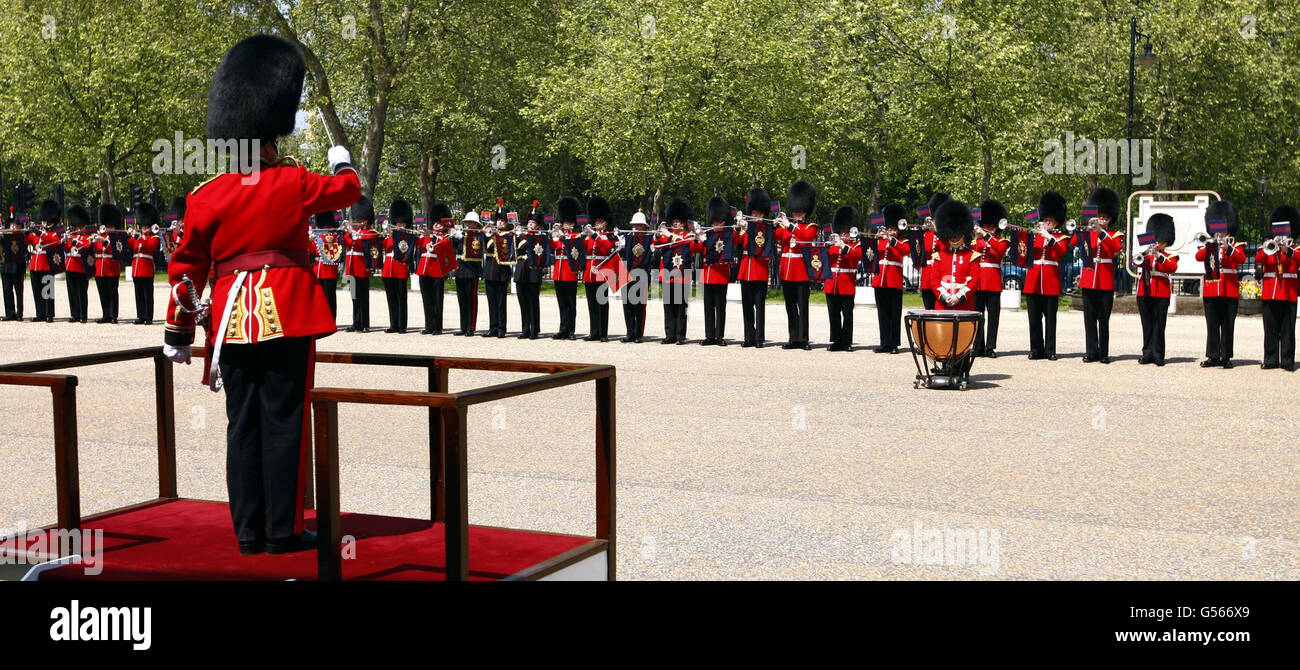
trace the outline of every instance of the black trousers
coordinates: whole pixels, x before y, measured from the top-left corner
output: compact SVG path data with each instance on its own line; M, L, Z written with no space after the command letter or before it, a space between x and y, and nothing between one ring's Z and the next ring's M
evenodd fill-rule
M337 318L337 278L319 278L318 281L326 298L332 315Z
M219 364L226 394L227 432L227 480L232 520L237 538L242 541L290 537L299 532L306 451L304 413L305 396L312 370L313 341L308 337L278 339L256 344L231 345L223 347Z
M1207 327L1206 358L1212 360L1229 360L1233 357L1235 320L1238 312L1238 299L1229 297L1213 297L1203 299Z
M1138 297L1137 301L1143 329L1143 345L1142 354L1143 358L1154 361L1163 361L1165 357L1165 329L1170 298Z
M525 337L534 338L540 334L540 298L541 282L516 282L516 293L521 315L522 333Z
M119 276L106 277L102 276L96 276L95 281L103 318L112 321L116 321L118 317L118 300Z
M353 323L353 328L362 331L366 330L370 327L369 318L369 277L352 277Z
M52 319L54 315L55 303L54 299L56 274L48 271L31 271L30 276L33 292L33 296L36 309L36 320Z
M900 346L902 321L901 317L903 290L899 289L878 287L874 289L880 335L880 347L885 348L896 348Z
M89 274L68 271L66 278L69 307L72 321L77 322L85 321L87 317Z
M596 338L608 338L609 300L608 289L602 292L601 287L606 286L605 282L584 282L587 307L589 319L589 336Z
M622 288L623 302L623 311L626 333L625 337L634 339L644 337L646 310L649 296L648 291L649 277L643 270L637 270L630 274L628 283Z
M765 307L768 281L741 281L742 307L742 314L744 322L744 342L760 344L764 341Z
M1056 353L1056 328L1057 314L1059 307L1059 296L1031 294L1026 296L1030 330L1030 353L1038 355L1052 355Z
M137 320L148 322L153 321L154 305L154 277L133 278L133 282L137 316Z
M1001 293L996 291L975 291L975 309L985 315L984 324L978 329L976 341L976 352L982 354L996 349L1000 317L1000 311Z
M6 319L22 318L24 306L24 286L23 279L24 272L20 271L11 273L7 272L0 276L0 287L3 291L3 299Z
M475 331L477 323L478 286L479 278L456 278L455 282L459 312L460 332L471 336Z
M703 284L705 335L706 340L720 340L725 338L726 304L727 284Z
M922 288L920 291L923 301L924 308L927 310L934 310L937 298L933 290L934 289L928 289Z
M424 329L440 335L443 328L443 314L445 283L445 278L438 278L426 276L420 276L419 281L424 317Z
M854 295L843 295L825 294L830 322L830 337L832 345L851 346L853 337L853 327Z
M505 334L507 327L507 298L509 290L509 281L486 280L485 285L489 314L489 334Z
M554 285L560 314L560 325L557 334L562 337L569 337L575 333L576 323L576 303L577 281L555 281Z
M382 278L388 307L390 327L400 333L405 333L407 328L407 315L408 307L407 302L408 278Z
M682 283L661 282L661 297L663 302L665 335L665 341L685 341L687 330L688 302L691 285Z
M808 342L808 311L810 287L810 282L782 281L782 287L788 323L788 342L795 344L802 344Z
M1297 312L1297 302L1265 300L1262 302L1263 312L1264 346L1264 365L1295 365L1295 327Z
M1109 323L1113 307L1114 291L1095 289L1082 289L1086 354L1091 358L1109 357Z

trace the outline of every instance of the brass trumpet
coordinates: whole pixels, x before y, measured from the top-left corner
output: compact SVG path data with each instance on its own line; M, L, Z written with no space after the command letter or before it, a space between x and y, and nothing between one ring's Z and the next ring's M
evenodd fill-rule
M1271 255L1275 254L1282 250L1286 250L1291 253L1294 242L1292 238L1285 236L1279 236L1266 240L1260 247L1266 254Z

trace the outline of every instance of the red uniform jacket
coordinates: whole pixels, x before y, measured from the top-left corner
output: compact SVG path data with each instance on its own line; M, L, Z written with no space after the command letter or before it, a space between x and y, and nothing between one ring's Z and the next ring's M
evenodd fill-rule
M1010 246L1010 241L994 235L986 236L977 232L977 237L972 246L982 256L979 260L976 275L975 290L987 292L1001 292L1003 288L1002 275L1002 266L1003 260Z
M319 279L338 279L340 275L340 267L338 263L330 262L319 254L317 254L314 261L313 269L315 276ZM329 233L318 233L321 245L326 254L343 253L339 233L333 232Z
M846 247L832 246L828 248L832 270L832 278L824 284L824 293L828 295L854 295L856 287L856 269L862 258L862 249L859 243L850 243Z
M344 233L343 238L343 246L346 251L346 259L344 267L345 273L349 277L369 278L372 273L367 267L365 256L365 240L378 238L378 233L368 227L354 233Z
M595 236L590 237L584 241L587 256L582 281L586 283L598 283L617 276L618 266L618 259L608 259L616 243L617 239L613 233L599 233ZM601 267L602 275L596 272L597 265Z
M933 290L936 297L935 310L960 310L973 311L975 307L975 293L979 285L980 263L983 259L982 254L969 247L954 251L946 248L940 254L939 259L932 264L936 286ZM959 296L960 302L950 305L944 300L945 296Z
M121 273L121 268L118 262L114 259L111 239L96 240L92 245L94 253L94 277L118 277Z
M821 227L808 223L796 223L790 228L777 226L774 233L776 241L781 253L781 258L779 268L779 278L783 281L802 282L811 281L808 276L803 254L803 250L806 245L816 240L821 232Z
M1069 248L1070 244L1067 236L1055 235L1050 238L1034 234L1029 259L1030 264L1026 276L1024 294L1061 296L1060 261Z
M1081 272L1079 283L1079 288L1114 291L1115 265L1115 256L1123 247L1123 235L1118 232L1104 231L1089 231L1088 247L1092 252L1093 264L1091 268L1085 264Z
M1298 260L1293 252L1289 257L1284 249L1272 255L1268 255L1262 249L1257 252L1256 258L1257 272L1261 274L1263 281L1261 295L1262 300L1287 301L1293 302L1297 301L1297 274Z
M1165 254L1164 252L1153 252L1144 259L1138 280L1137 297L1169 298L1171 294L1171 283L1172 273L1176 271L1178 266L1178 256ZM1147 288L1148 282L1150 286L1149 292Z
M734 238L734 243L740 251L741 257L738 275L738 281L758 281L767 282L769 278L769 266L770 258L760 260L750 256L748 249L750 231L757 231L755 224L751 223L745 234L737 232ZM760 245L764 243L756 239L755 243ZM754 232L755 236L760 232Z
M416 275L436 278L446 278L456 266L454 242L447 234L432 234L420 237L417 244L421 252L416 270Z
M871 285L876 288L904 289L903 267L903 260L911 253L910 244L906 239L895 237L893 238L876 240L878 270L872 278Z
M554 261L552 269L552 277L553 281L576 282L579 278L577 274L570 268L570 262L564 253L564 241L578 236L578 233L562 233L560 239L552 239L551 246L554 253Z
M31 254L28 261L28 269L32 271L51 271L53 268L50 261L49 254L57 250L61 252L62 242L61 235L48 231L39 234L29 233L26 237L26 242L31 248Z
M67 272L82 274L88 274L91 266L87 265L87 260L93 261L93 253L88 235L77 233L69 234L65 242L65 268Z
M659 262L659 281L677 284L686 283L690 276L691 268L689 255L686 259L686 264L682 267L669 267L670 259L673 255L669 253L677 245L673 247L664 247L658 250L662 256ZM703 244L697 241L692 233L684 236L671 233L667 236L656 235L653 239L652 245L668 244L672 242L689 246L689 254L692 255L703 252Z
M393 238L390 236L384 240L383 244L384 250L384 258L380 277L387 278L404 279L409 277L409 268L406 263L396 262L394 256L394 249ZM408 254L416 252L413 250L408 250Z
M158 236L147 233L136 237L130 238L129 243L133 256L131 267L131 274L133 278L147 278L152 280L155 271L154 256L160 248L161 241Z
M1229 250L1221 245L1216 245L1219 261L1219 279L1210 279L1207 274L1203 283L1203 297L1208 298L1222 297L1231 298L1239 298L1239 285L1238 266L1246 261L1246 255L1243 244L1236 244ZM1195 259L1202 262L1206 261L1207 247L1202 245L1196 252Z
M211 294L212 331L218 329L228 301L231 306L229 323L222 334L209 331L209 347L219 335L228 344L256 343L279 338L327 335L335 331L335 321L325 296L308 263L312 246L307 233L309 215L319 212L351 206L361 196L356 170L346 166L335 176L318 175L284 160L273 165L263 164L257 183L244 184L244 176L234 172L220 175L191 192L187 200L185 233L169 264L170 283L175 286L186 274L200 290L208 281L210 269L217 267ZM173 298L168 300L167 321L168 341L174 345L193 341L193 315L181 311ZM300 257L301 264L261 263L257 252L279 252L286 257ZM235 285L240 270L247 270L241 285ZM228 271L222 265L234 265Z
M940 277L932 267L938 259L940 253L947 247L945 242L936 238L933 231L924 231L922 242L922 261L924 265L921 270L920 285L921 290L932 290L938 287Z

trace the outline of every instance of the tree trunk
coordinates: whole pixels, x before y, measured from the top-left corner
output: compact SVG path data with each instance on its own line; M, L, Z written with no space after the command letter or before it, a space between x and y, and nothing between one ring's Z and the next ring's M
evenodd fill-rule
M363 194L373 199L374 190L379 179L385 134L384 129L390 93L387 82L381 82L381 87L367 125L362 153L360 180Z
M420 165L420 199L423 212L428 216L436 200L436 191L437 177L440 171L440 164L435 155L422 155ZM433 221L428 221L431 225Z
M110 144L106 151L105 162L105 168L100 174L101 204L115 204L115 188L114 165L116 158L115 146Z
M982 172L981 201L989 199L991 191L991 177L992 165L991 150L986 142L982 147Z

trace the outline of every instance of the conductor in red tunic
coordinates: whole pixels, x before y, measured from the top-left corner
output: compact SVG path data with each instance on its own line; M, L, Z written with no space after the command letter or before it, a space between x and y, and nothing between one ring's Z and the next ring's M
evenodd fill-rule
M194 326L190 298L181 278L188 277L201 292L214 268L208 366L210 386L226 390L227 432L227 481L233 525L242 554L283 553L314 547L315 536L302 530L302 503L306 469L308 416L303 407L314 377L314 339L335 332L334 318L310 264L309 215L350 205L360 197L359 182L346 148L334 147L327 152L334 176L317 175L278 155L276 138L292 132L304 78L305 65L296 47L281 38L259 35L243 40L226 53L209 89L207 136L215 140L238 140L243 146L260 146L259 161L246 173L223 173L195 189L188 198L184 235L168 267L172 296L168 306L164 355L175 363L189 363Z
M936 237L944 243L938 257L931 265L934 269L936 287L934 291L936 310L956 310L975 311L975 300L979 276L979 264L982 254L972 248L971 241L975 228L972 214L962 202L950 199L941 204L933 214Z

